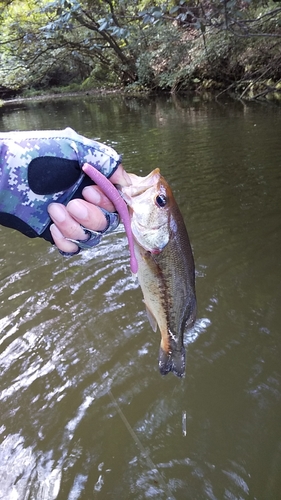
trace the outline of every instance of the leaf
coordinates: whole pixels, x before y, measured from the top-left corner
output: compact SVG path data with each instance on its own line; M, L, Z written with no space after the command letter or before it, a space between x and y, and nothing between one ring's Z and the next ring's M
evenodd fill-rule
M152 24L154 20L154 18L150 15L152 14L145 14L143 17L143 23L146 24L150 24L148 23Z
M156 19L158 19L162 17L162 15L163 15L161 10L157 9L155 9L152 13L153 17Z
M109 26L109 24L107 20L105 22L100 25L99 30L99 31L103 31L107 29Z
M171 14L173 14L178 11L180 7L179 6L175 6L171 8L169 12Z

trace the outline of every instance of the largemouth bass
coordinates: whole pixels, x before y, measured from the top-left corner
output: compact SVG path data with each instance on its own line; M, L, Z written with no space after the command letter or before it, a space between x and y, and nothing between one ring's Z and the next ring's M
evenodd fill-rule
M148 317L153 331L157 331L157 324L161 333L161 340L159 354L159 371L164 375L171 371L177 376L182 377L185 371L185 349L183 345L183 335L186 328L192 326L195 320L196 310L195 279L194 261L189 239L183 218L169 186L165 179L161 175L158 168L145 177L140 177L129 173L132 185L121 189L122 195L128 205L134 242L134 249L138 267L138 278L143 294Z
M130 251L130 261L132 272L137 274L143 294L149 320L154 331L159 327L161 334L161 341L159 355L159 365L160 371L163 375L171 371L181 378L184 374L185 368L185 350L183 344L183 332L194 323L196 312L195 279L194 261L186 228L181 214L168 184L157 168L146 177L140 177L129 173L132 184L128 187L119 188L129 208L129 213L126 205L117 190L108 179L93 167L87 164L82 167L85 172L100 187L116 207L124 224L128 239Z

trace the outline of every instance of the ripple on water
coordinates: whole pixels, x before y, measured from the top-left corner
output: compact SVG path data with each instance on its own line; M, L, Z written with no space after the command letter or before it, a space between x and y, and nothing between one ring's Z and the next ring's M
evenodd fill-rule
M174 96L140 100L126 97L87 99L52 103L8 111L3 114L3 124L10 129L25 126L27 118L39 129L46 128L55 115L57 127L75 122L80 132L111 141L123 155L128 169L144 174L158 166L170 182L185 218L195 255L198 318L193 328L184 335L187 352L186 376L182 381L172 376L160 377L157 363L160 335L152 332L145 315L141 292L130 278L128 245L121 226L116 234L107 236L97 248L66 260L42 241L30 240L8 229L0 228L0 329L1 410L0 445L0 497L7 499L86 500L90 498L163 499L277 499L281 489L280 386L280 233L280 113L277 107L222 101L201 103L200 99Z

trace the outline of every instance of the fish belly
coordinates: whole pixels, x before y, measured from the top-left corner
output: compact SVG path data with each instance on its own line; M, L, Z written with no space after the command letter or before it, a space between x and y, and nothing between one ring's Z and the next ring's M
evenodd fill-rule
M178 295L173 288L169 279L158 260L154 255L138 246L135 251L138 262L138 278L143 294L148 317L153 331L156 331L158 325L161 335L161 340L159 352L159 369L161 374L164 375L171 371L176 375L180 377L184 376L185 366L185 350L183 344L183 331L178 331L184 326L179 324L177 311L181 309L180 303L175 304L178 298ZM170 276L170 272L166 273Z

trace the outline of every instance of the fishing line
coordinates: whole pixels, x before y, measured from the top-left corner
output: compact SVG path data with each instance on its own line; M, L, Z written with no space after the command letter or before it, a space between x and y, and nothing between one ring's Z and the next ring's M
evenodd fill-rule
M162 475L152 460L150 456L149 450L146 450L138 437L124 414L119 405L110 388L108 388L107 393L108 396L115 408L119 416L123 422L127 430L131 436L136 446L139 450L142 456L145 460L149 469L154 473L156 477L159 484L161 485L167 496L167 500L176 500L171 491L169 485L165 481ZM104 382L100 369L96 368L97 373L99 376L102 383ZM88 345L87 337L84 329L83 332L85 339L85 345ZM91 360L91 355L88 349L89 356ZM67 274L65 269L62 271Z
M128 431L134 441L142 456L145 460L148 466L155 474L158 480L158 482L162 487L168 496L166 500L176 500L171 491L168 485L152 460L149 453L149 450L146 450L138 437L124 414L119 405L111 390L109 387L107 393L111 401L114 405L120 417ZM102 382L103 379L99 368L96 368Z

